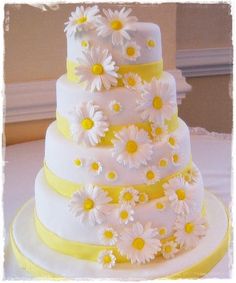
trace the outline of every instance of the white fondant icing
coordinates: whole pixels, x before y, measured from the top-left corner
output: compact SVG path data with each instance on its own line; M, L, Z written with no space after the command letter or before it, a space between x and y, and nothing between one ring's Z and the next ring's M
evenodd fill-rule
M162 51L161 34L159 26L155 24L151 23L146 23L141 22L134 24L137 30L129 32L131 39L135 41L141 48L141 56L136 59L135 64L143 64L161 60L162 58ZM96 30L85 31L81 31L77 37L67 36L67 59L76 62L78 57L80 57L84 49L81 42L85 40L89 42L89 47L95 46L99 46L103 49L108 49L112 54L112 56L117 65L129 65L131 61L122 56L121 46L113 46L110 36L105 38L98 36ZM147 45L147 40L154 39L157 45L150 49Z
M60 195L51 189L47 184L42 169L38 175L35 182L35 193L36 211L38 216L41 221L47 228L63 238L70 240L103 245L98 233L102 227L111 226L119 233L125 227L119 223L119 219L117 216L117 210L119 206L115 204L109 205L111 210L110 214L105 219L103 224L99 225L91 226L88 222L82 223L72 215L68 208L70 199ZM165 209L161 211L156 208L157 201L162 201L162 199L156 199L143 204L139 204L133 207L134 213L134 221L142 223L143 225L148 222L152 222L153 226L159 228L164 226L167 230L167 237L173 234L172 228L175 222L176 214L167 202ZM201 176L193 186L193 193L195 202L195 206L190 208L190 212L189 216L190 218L201 213L202 205L204 194Z
M150 263L143 265L118 264L112 269L102 269L99 264L92 262L80 260L75 258L58 253L48 248L39 238L36 232L33 219L34 205L33 199L25 205L20 211L16 217L13 224L13 237L21 253L35 264L49 271L67 278L73 279L104 278L123 279L130 280L135 279L144 280L165 277L187 269L194 266L211 255L218 247L222 242L227 232L228 224L228 218L222 203L217 200L215 196L206 191L207 215L207 220L209 224L206 237L202 239L196 248L187 252L180 253L173 259L169 260L165 260L161 258L156 259ZM27 237L25 236L27 231Z
M106 172L115 170L119 177L111 184L115 185L128 185L143 184L143 172L146 167L141 165L138 169L134 168L128 168L116 162L116 159L111 155L112 147L87 147L73 142L64 138L58 130L54 121L49 127L46 134L45 151L45 161L50 170L52 170L57 176L80 184L83 183L90 183L94 184L111 185L110 181L106 177ZM159 160L166 157L169 161L167 167L163 168L159 168L160 178L165 177L185 168L190 161L191 155L190 140L188 127L186 125L180 118L179 121L179 126L175 133L178 138L179 146L182 150L182 163L178 166L173 165L171 161L171 156L172 150L165 141L158 143L154 143L153 150L153 155L147 166L158 165ZM98 161L103 165L103 169L100 175L95 175L90 172L89 171L86 166L80 167L76 166L74 162L78 158L87 161L90 157Z
M111 89L108 91L94 92L90 92L82 88L79 84L71 82L67 79L65 74L58 79L56 84L57 106L57 112L63 116L67 118L69 117L69 112L73 109L75 105L92 100L95 104L100 106L104 113L108 118L110 124L117 125L123 125L141 122L143 122L140 116L139 112L135 111L136 105L136 100L140 98L140 93L134 90L123 87L119 87ZM174 77L168 72L164 72L160 80L161 82L168 83L170 88L170 92L171 96L175 97L176 102L176 85ZM109 105L114 99L120 102L122 106L122 110L119 114L115 115L110 109ZM176 106L177 108L177 101Z

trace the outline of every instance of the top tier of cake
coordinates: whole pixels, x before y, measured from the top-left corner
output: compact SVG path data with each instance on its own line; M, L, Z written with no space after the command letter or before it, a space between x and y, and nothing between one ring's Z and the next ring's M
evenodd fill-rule
M163 69L162 62L161 33L158 25L150 23L137 22L137 18L130 15L132 10L123 8L119 11L104 10L101 13L96 6L85 8L81 7L77 8L71 15L65 29L67 36L67 76L70 81L78 82L79 78L76 74L76 68L83 59L85 51L92 48L99 48L99 50L93 57L87 58L94 62L102 56L111 55L112 62L117 66L117 73L121 75L130 71L137 73L146 81L150 81L152 77L160 77ZM94 71L95 73L102 72L98 66ZM122 85L118 79L118 86Z

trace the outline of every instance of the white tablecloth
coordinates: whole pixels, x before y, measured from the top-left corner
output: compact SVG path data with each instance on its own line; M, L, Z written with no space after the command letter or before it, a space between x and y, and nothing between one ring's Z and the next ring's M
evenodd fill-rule
M9 227L18 209L30 198L34 196L34 180L38 171L42 167L44 155L44 140L24 143L7 147L5 153L5 179L3 199L5 228L6 238L7 238ZM194 161L201 171L204 179L205 187L210 191L214 193L223 201L226 206L230 205L231 199L231 140L221 135L208 135L204 133L202 134L191 134L192 157ZM229 277L229 267L230 258L227 254L222 260L206 277L226 278Z

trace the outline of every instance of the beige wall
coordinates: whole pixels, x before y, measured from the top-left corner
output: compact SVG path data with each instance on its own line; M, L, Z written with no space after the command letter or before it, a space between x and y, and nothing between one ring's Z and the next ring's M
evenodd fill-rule
M8 10L10 16L9 31L6 31L4 36L5 42L5 62L4 67L6 83L23 82L35 80L40 80L55 79L65 72L66 46L65 34L63 33L64 23L76 5L74 4L60 4L60 10L43 12L37 8L27 5L5 5L5 14ZM139 21L147 21L154 22L159 24L162 32L164 67L167 69L175 68L176 49L196 48L219 47L227 47L231 45L231 19L228 5L170 4L126 4L134 9L134 13L139 19ZM219 77L225 83L219 84L219 78L210 77L210 78L189 79L190 84L193 84L193 90L186 100L180 108L180 115L192 126L200 124L210 130L213 129L220 131L228 131L232 126L230 113L232 106L226 90L229 78L225 77ZM6 140L7 144L42 138L44 137L45 131L51 120L8 124L6 126ZM213 98L213 90L208 95L208 88L212 88L212 84L217 86L216 88L219 94L215 100L218 108L223 106L223 110L219 112L222 116L222 123L217 122L216 114L213 110L209 119L209 114L201 113L201 108L193 115L192 108L197 109L196 105L202 104L198 99L198 91L200 88L208 102ZM125 5L103 4L99 7L112 8ZM226 93L224 97L222 93Z
M232 129L232 101L229 96L230 88L231 84L231 80L230 76L226 75L219 76L215 76L195 78L187 78L188 83L192 85L192 92L184 99L182 104L179 108L179 115L189 126L196 127L203 127L210 131L230 133Z
M217 47L228 47L232 46L231 36L232 32L232 19L230 13L230 6L227 4L177 4L177 34L176 36L177 40L176 44L177 46L177 50L182 49L214 48Z
M176 36L177 40L176 44L177 50L184 49L189 49L227 47L232 47L232 42L231 38L232 30L232 18L230 14L230 6L226 4L177 4L177 32ZM187 78L188 83L192 85L192 91L183 102L179 109L179 115L186 121L189 126L200 126L205 128L210 131L225 132L229 133L232 129L232 100L229 95L230 91L230 83L231 79L229 75L224 75L220 76L216 76L193 78Z

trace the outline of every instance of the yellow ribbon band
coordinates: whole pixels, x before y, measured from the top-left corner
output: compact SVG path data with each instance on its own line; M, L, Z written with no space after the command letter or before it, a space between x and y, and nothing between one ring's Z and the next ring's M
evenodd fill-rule
M136 73L137 74L145 81L150 82L153 77L160 78L163 72L163 60L159 60L161 61L157 61L150 63L145 64L127 65L123 65L119 66L118 74L122 76L127 73L132 72ZM67 77L70 81L78 83L79 81L79 76L76 75L76 68L79 64L73 61L69 60L67 60ZM123 78L119 79L118 78L118 82L117 86L122 86L124 85L122 79Z
M111 141L114 137L115 133L118 132L123 128L128 126L130 125L111 125L105 135L101 140L99 144L103 146L112 145ZM58 130L67 138L72 139L70 130L69 121L64 117L57 112L56 114L57 126ZM165 123L168 128L168 133L175 131L178 127L178 113L174 114L170 120L165 120ZM151 129L151 125L148 121L143 123L139 123L133 124L140 129L143 129L147 131L150 137L151 138L152 138Z
M35 213L35 222L36 230L39 236L44 243L50 248L60 253L71 256L75 257L75 258L97 262L99 253L105 250L112 250L116 258L116 262L119 263L130 262L126 257L121 256L117 248L113 246L105 246L85 243L72 241L64 239L60 237L48 229L43 225Z
M63 179L59 177L52 172L45 163L44 166L44 171L47 182L50 187L58 193L63 196L69 198L77 191L83 189L83 184L74 183L68 180ZM186 167L182 170L159 180L158 182L152 185L141 184L137 185L132 185L132 187L140 193L145 193L148 195L148 199L150 200L163 197L164 193L163 184L167 182L172 178L187 173L187 171L191 169L192 165L192 161L190 161ZM119 199L120 192L126 187L130 187L131 185L123 186L115 185L117 186L97 185L107 192L112 199L111 203L118 203Z

